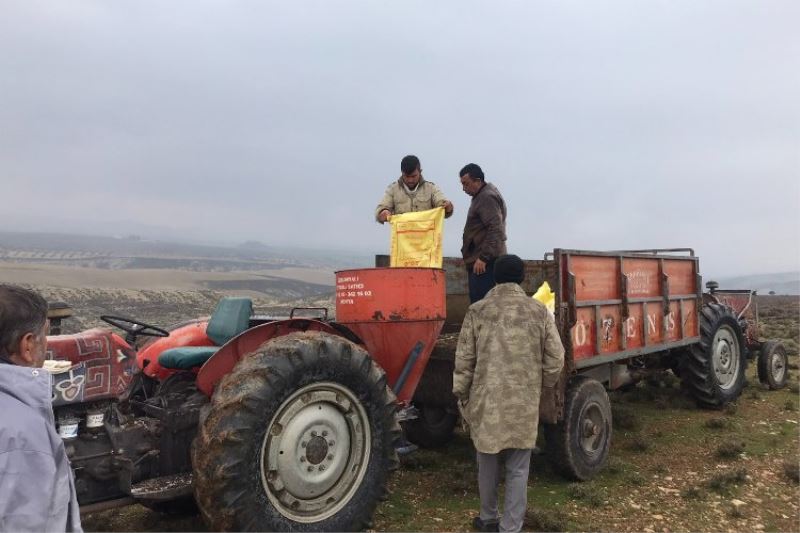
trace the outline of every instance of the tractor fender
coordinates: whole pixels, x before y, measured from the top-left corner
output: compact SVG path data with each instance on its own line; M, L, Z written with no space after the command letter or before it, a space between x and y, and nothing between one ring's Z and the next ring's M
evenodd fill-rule
M304 332L313 331L324 332L354 341L354 335L341 325L333 325L318 320L301 318L274 321L251 328L232 339L218 350L200 369L197 379L197 386L200 391L211 397L217 385L223 377L229 373L244 356L258 349L261 345L270 340L294 332Z

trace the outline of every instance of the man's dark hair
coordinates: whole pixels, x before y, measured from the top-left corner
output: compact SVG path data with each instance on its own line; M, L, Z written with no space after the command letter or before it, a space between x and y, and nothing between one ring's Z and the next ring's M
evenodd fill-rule
M0 356L9 356L18 348L21 338L28 333L39 334L44 328L47 318L48 305L44 298L35 292L14 285L0 284Z
M484 174L480 166L474 163L469 163L462 168L458 176L461 177L468 174L472 179L476 180L485 181Z
M411 174L420 168L420 161L416 156L412 155L406 155L401 161L401 172L407 175Z

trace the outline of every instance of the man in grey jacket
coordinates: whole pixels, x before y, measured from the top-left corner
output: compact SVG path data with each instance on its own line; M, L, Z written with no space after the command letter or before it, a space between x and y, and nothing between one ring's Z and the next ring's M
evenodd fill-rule
M19 287L0 284L0 412L2 416L0 427L0 532L19 532L27 531L50 532L57 531L76 532L82 531L73 477L63 443L56 431L52 406L52 387L50 374L40 368L45 360L48 326L46 301L36 293Z

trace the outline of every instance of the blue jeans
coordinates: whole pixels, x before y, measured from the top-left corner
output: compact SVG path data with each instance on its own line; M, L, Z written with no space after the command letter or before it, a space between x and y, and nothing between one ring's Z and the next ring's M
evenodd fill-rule
M494 272L494 259L486 265L486 269L484 273L480 275L475 274L470 266L468 272L468 279L470 303L474 303L482 299L491 288L495 287Z

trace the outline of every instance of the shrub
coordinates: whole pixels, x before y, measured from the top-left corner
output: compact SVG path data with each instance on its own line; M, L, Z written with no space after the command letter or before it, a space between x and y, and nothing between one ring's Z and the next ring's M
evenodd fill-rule
M641 486L645 484L646 480L644 476L640 472L636 471L633 471L625 476L626 483L632 486Z
M592 507L599 507L604 504L606 497L605 492L600 488L590 483L573 483L568 486L568 492L572 498L583 501L588 505Z
M568 531L570 529L568 517L566 513L560 509L533 509L529 508L526 514L524 521L523 530L529 531L558 532Z
M741 441L726 441L718 446L716 452L716 456L722 459L733 459L738 458L745 448L745 443Z
M730 491L731 487L747 481L747 470L744 468L740 468L735 470L724 472L714 476L707 481L707 485L709 489L720 494L724 494Z
M730 420L722 417L717 417L706 420L704 426L710 429L722 429L729 428L733 425Z
M783 472L787 479L796 483L800 483L800 462L797 458L784 461L783 466Z
M612 417L615 429L632 430L638 429L640 425L638 417L632 410L619 405L620 404L612 404Z
M686 500L700 500L704 499L706 495L704 491L700 488L695 486L691 486L683 490L681 493L682 498Z
M638 452L642 452L646 451L651 448L651 443L647 437L641 434L635 434L627 446L629 450Z

